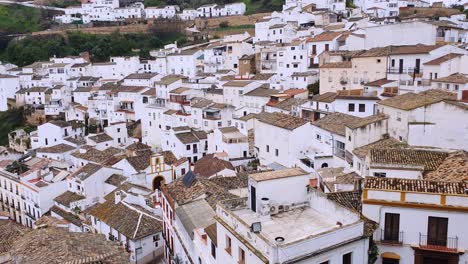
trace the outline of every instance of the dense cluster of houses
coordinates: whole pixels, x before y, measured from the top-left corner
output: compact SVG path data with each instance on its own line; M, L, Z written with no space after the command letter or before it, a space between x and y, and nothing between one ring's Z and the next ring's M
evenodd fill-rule
M437 3L418 1L374 1L354 2L362 11L358 12L339 1L286 1L282 12L275 12L255 23L255 35L238 34L182 48L175 43L150 52L151 60L132 57L111 57L108 62L92 62L86 52L77 57L53 58L23 67L6 64L0 66L0 111L20 106L45 118L35 131L14 130L9 135L10 149L21 153L0 156L0 215L33 230L52 226L75 233L98 233L117 243L132 263L146 263L159 259L167 263L301 263L342 264L361 263L404 264L467 263L468 256L468 196L468 68L467 23L464 15ZM419 16L394 18L409 9Z
M55 21L66 24L77 23L105 22L128 21L139 21L157 19L170 19L193 20L196 18L208 18L228 16L244 15L246 11L246 5L242 2L225 4L227 5L209 4L203 5L195 9L185 9L181 10L179 6L173 5L152 7L145 7L143 3L134 1L124 4L117 0L86 0L81 2L81 6L72 6L64 9L64 14L58 15L54 17Z

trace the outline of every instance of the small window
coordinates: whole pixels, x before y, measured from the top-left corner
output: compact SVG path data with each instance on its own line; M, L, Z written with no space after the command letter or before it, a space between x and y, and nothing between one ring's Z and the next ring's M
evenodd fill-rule
M213 242L211 242L211 254L214 259L216 259L216 248Z
M386 173L382 172L374 172L374 177L385 178L386 177Z
M348 106L348 111L350 112L354 112L355 110L355 104L351 103L349 103Z
M343 260L342 263L345 264L352 264L352 252L346 254L344 254L342 260Z
M365 104L359 104L359 112L365 112Z
M241 264L245 264L245 251L241 248L239 246L239 250L238 263Z
M380 63L381 61L381 59L377 59L377 63Z
M269 152L269 145L266 145L266 152Z
M279 150L277 149L275 149L275 155L278 156L279 156Z
M225 249L227 253L231 255L231 245L232 247L231 243L231 239L230 237L226 235L226 249Z
M190 145L186 145L186 150L190 150L191 146Z

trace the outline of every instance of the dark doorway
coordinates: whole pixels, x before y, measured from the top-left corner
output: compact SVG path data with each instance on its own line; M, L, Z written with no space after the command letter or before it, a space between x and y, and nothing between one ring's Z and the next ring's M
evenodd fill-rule
M164 183L165 181L163 177L162 176L158 176L153 179L153 185L152 183L153 190L160 190L160 188Z
M256 188L253 186L250 187L251 193L251 207L252 211L256 212Z

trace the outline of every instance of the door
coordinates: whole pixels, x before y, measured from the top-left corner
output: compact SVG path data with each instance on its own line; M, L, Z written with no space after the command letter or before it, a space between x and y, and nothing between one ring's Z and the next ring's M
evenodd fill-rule
M400 59L399 62L399 72L400 74L403 73L403 59Z
M251 207L252 211L256 212L256 190L254 186L251 186Z
M383 258L382 263L383 264L399 264L399 260L395 259L393 259Z
M390 213L386 213L385 216L384 240L389 241L393 241L398 242L399 240L399 229L400 215L398 214Z
M448 222L448 218L434 217L429 216L428 221L428 230L427 243L428 245L447 246L447 236Z

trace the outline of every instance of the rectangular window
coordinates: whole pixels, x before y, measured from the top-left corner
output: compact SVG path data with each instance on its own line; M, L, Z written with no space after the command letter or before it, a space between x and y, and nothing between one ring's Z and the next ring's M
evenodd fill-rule
M190 150L191 148L191 146L190 145L186 145L186 150Z
M225 249L227 253L231 255L231 239L230 237L226 235L226 247Z
M348 106L348 112L354 112L355 110L355 104L353 103L349 103Z
M378 177L385 178L386 177L386 173L382 172L374 172L374 177Z
M385 216L384 238L385 241L399 242L399 232L400 214L390 213L386 213Z
M344 254L342 258L342 263L345 264L352 264L352 252L349 253L345 254Z
M359 104L359 112L365 112L365 104Z
M329 51L329 44L325 44L325 51Z
M245 251L241 248L239 246L239 250L238 263L241 264L245 264Z
M211 254L214 259L216 259L216 248L213 242L211 242Z
M448 222L448 218L437 217L429 216L428 219L428 228L427 243L428 245L447 246L447 238Z
M279 150L277 149L275 149L275 155L278 156L279 156Z
M269 152L269 145L266 145L266 152Z

